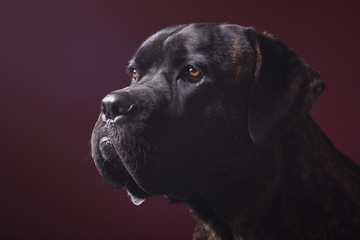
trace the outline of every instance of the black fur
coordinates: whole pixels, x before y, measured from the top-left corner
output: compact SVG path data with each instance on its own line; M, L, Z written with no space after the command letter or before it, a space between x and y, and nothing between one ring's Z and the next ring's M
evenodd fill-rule
M130 62L128 69L137 75L129 87L111 93L103 100L102 111L92 134L92 154L100 174L114 186L126 189L134 201L156 195L163 195L171 201L187 204L199 221L193 235L193 240L288 239L360 239L360 168L336 149L308 115L308 110L325 87L319 75L292 51L270 35L257 33L254 29L228 24L192 24L166 28L157 33L144 42ZM201 71L201 79L190 78L187 71L192 67Z

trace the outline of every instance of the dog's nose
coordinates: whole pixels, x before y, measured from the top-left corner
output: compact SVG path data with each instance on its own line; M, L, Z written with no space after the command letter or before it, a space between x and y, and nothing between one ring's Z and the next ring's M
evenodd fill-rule
M135 111L136 107L136 105L129 100L129 98L118 92L113 92L109 94L102 100L101 109L101 111L103 115L103 120L105 117L105 120L114 119L121 116L129 115Z

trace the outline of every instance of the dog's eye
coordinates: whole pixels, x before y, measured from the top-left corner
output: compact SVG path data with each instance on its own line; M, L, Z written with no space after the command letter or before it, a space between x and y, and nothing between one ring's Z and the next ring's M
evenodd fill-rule
M132 68L128 71L130 71L130 73L132 81L136 80L138 76L136 69Z
M185 73L186 75L186 80L193 82L197 82L201 80L202 79L204 75L200 69L196 67L192 66L188 66Z

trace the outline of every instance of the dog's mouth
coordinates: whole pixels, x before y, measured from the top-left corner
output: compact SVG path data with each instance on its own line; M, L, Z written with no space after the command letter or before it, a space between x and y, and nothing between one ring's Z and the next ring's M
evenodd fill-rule
M176 199L176 201L182 201L188 198L191 194L199 177L198 174L203 156L201 156L201 147L196 138L186 138L184 132L169 124L160 126L149 120L147 122L135 121L110 124L104 123L100 117L94 128L92 136L92 156L99 172L105 180L115 187L126 190L132 202L136 205L141 204L144 199L156 195L164 196L170 199Z
M123 164L110 138L105 136L100 139L93 150L93 157L97 168L102 177L106 180L112 185L117 188L121 188L127 191L128 195L130 199L135 205L139 205L144 202L145 198L152 196L142 188L139 185L131 175Z

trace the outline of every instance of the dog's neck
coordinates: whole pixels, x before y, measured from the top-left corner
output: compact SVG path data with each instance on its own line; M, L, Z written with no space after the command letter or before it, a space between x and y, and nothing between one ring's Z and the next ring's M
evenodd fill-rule
M216 167L198 187L198 190L187 202L197 218L204 223L204 229L196 230L215 236L207 239L262 239L262 236L271 236L275 239L290 239L294 236L303 236L303 239L324 239L329 234L340 225L346 226L341 234L348 235L360 220L354 217L359 216L360 204L354 200L360 195L360 190L356 187L360 185L359 170L351 160L337 150L322 131L313 121L309 115L303 121L278 140L261 147L256 147L241 155L243 159L228 159L228 165L223 170ZM227 173L228 166L233 170ZM322 225L322 230L317 227ZM316 225L317 229L312 228Z

